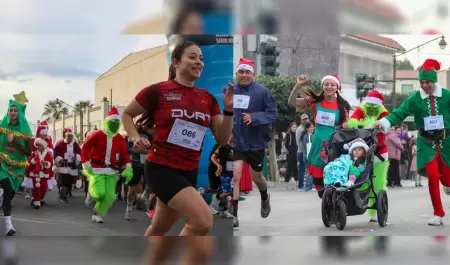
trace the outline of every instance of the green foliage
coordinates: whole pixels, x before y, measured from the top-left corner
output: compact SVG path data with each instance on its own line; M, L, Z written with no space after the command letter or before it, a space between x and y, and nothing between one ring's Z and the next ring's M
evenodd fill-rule
M392 103L392 93L388 94L383 94L384 98L384 104L386 108L389 112L392 111L393 108ZM405 94L396 93L396 107L397 107L406 99L411 95Z
M408 59L403 59L405 60L397 60L396 63L396 70L414 70L414 67Z
M299 117L297 115L296 109L292 107L288 106L287 102L290 94L292 90L296 83L297 77L291 76L274 76L261 75L256 78L256 81L260 83L266 87L271 92L275 99L277 104L278 110L278 118L277 123L281 123L285 124L294 121L298 121ZM316 94L320 93L320 82L316 80L309 80L308 85ZM305 109L304 112L308 114L312 118L312 111L309 109Z

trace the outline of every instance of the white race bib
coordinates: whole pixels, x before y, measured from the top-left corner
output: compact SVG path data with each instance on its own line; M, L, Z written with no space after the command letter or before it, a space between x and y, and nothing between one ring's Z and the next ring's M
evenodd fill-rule
M72 153L65 153L64 155L64 159L70 161L72 161L74 158L74 154Z
M240 109L248 109L249 104L250 100L250 97L247 95L234 95L233 100L233 104L234 104L233 108Z
M207 129L208 128L188 121L181 120L177 118L174 123L168 137L167 142L193 150L200 151L204 138Z
M436 115L438 116L433 116L425 117L424 120L424 127L425 131L438 130L444 129L444 120L442 115Z
M319 110L316 115L315 121L317 125L318 124L319 124L327 126L334 126L335 124L336 115L333 113L326 112L322 111Z
M145 154L141 154L140 156L140 160L141 164L144 164L146 160L146 156L148 155Z
M226 171L233 171L233 167L234 163L233 161L227 161L226 164Z

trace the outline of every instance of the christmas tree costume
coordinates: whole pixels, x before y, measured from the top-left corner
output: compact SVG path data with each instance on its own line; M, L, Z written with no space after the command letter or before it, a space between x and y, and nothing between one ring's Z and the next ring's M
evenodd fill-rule
M16 106L18 113L18 126L12 126L10 124L11 120L7 112L1 120L0 125L0 159L1 163L0 172L0 181L6 178L10 180L14 191L16 192L24 180L24 176L27 164L28 156L23 151L29 143L31 141L32 133L25 115L26 105L27 100L23 91L22 93L15 95L14 94L15 100L9 100L8 113L11 107ZM8 135L13 136L13 140L10 144L8 140Z
M83 143L81 154L81 160L84 168L83 172L87 178L89 183L88 193L90 197L95 201L94 214L92 217L92 222L103 223L102 217L106 215L116 199L116 185L121 173L126 179L126 184L133 178L133 172L125 138L118 134L121 125L120 121L120 117L117 109L113 107L104 122L104 129L96 131ZM120 173L121 169L118 166L120 156L120 164L125 165L125 169Z
M381 119L389 114L389 113L383 105L384 103L384 98L382 94L375 90L372 90L367 96L359 107L353 113L348 121L348 127L353 128L366 127L372 125L376 121ZM373 184L375 193L378 194L380 190L386 190L387 186L387 175L389 164L387 147L385 144L385 139L386 135L382 132L377 134L378 141L376 149L376 154L374 158L374 175ZM376 221L376 209L369 209L368 213L372 222ZM369 206L374 206L375 202L375 198L369 198ZM367 189L369 184L368 182L359 189ZM373 191L371 192L370 197L374 197Z
M387 132L391 126L399 124L410 115L414 115L414 122L418 131L417 146L417 166L419 174L423 174L428 176L430 198L434 209L434 217L430 219L428 225L438 226L443 224L443 218L445 214L441 200L439 186L439 179L444 187L444 192L450 196L450 139L448 131L450 128L450 90L440 87L437 83L437 75L436 70L440 69L439 62L429 59L421 67L419 73L419 78L422 89L409 96L402 104L388 115L379 121L379 125Z

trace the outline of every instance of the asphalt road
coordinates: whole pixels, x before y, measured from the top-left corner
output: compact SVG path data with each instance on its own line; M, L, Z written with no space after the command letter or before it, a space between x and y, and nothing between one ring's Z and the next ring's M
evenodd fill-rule
M450 226L432 227L427 225L428 220L433 216L433 212L427 186L419 188L413 187L413 182L405 180L403 188L393 188L388 190L389 206L389 213L388 226L380 228L377 223L369 223L367 215L347 217L347 227L342 231L337 230L335 226L325 229L321 217L321 201L318 197L316 192L300 192L292 189L284 190L283 185L270 189L272 210L269 218L263 219L259 216L260 197L257 191L249 195L246 201L239 204L240 229L234 232L234 236L356 236L415 236L450 235ZM450 212L450 197L441 192L442 199L445 211Z

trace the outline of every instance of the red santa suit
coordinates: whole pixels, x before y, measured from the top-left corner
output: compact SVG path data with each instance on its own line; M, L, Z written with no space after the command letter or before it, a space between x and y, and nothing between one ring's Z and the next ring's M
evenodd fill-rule
M76 177L79 175L78 168L76 167L81 161L81 149L78 143L74 141L68 144L66 139L60 141L56 144L54 153L55 159L55 172L60 174L64 174ZM71 129L65 129L65 135L73 134Z
M44 147L44 151L42 153L37 150L32 152L32 153L28 160L29 164L27 168L28 177L32 180L33 186L33 197L32 204L34 208L39 209L42 205L45 196L48 189L48 180L51 176L53 163L53 156L49 151L47 147L47 143L44 139L37 138L34 142L34 146L40 145Z
M50 135L48 135L49 127L47 121L43 121L38 124L36 132L36 138L32 138L33 144L37 137L47 142L47 146L48 152L50 152L53 157L54 153L54 150L53 141ZM53 170L50 174L50 178L48 180L48 186L49 190L52 190L57 184ZM32 146L32 150L33 152L37 150L34 144Z

